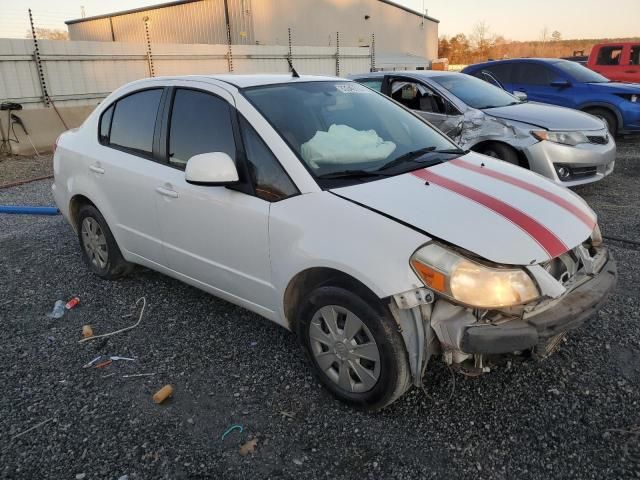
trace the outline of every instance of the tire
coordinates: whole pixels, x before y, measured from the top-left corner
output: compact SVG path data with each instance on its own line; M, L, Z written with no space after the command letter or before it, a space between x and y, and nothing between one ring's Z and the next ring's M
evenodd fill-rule
M373 411L381 409L398 399L410 386L411 378L407 352L397 326L389 311L379 300L375 302L367 301L345 288L333 286L321 286L311 292L298 310L297 321L298 338L320 382L340 400L355 407ZM331 323L333 315L335 335L327 328ZM350 332L346 322L357 327ZM361 325L355 324L354 317ZM334 364L326 367L334 359Z
M519 166L519 159L516 151L511 147L507 145L500 143L491 143L491 144L484 146L479 153L495 158L499 159L506 162Z
M77 221L77 231L83 258L86 264L92 272L104 279L111 280L125 276L133 270L133 265L125 260L102 214L92 205L83 205L78 212Z
M594 108L586 111L586 112L599 118L605 122L610 134L615 135L617 134L618 126L618 122L615 114L610 111L606 109L600 108Z

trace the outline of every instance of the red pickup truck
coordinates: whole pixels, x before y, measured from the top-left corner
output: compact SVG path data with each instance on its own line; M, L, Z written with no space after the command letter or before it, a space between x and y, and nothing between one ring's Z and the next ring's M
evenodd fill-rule
M592 49L586 66L611 80L627 82L636 82L640 83L640 42L633 43L629 42L609 43L595 45Z

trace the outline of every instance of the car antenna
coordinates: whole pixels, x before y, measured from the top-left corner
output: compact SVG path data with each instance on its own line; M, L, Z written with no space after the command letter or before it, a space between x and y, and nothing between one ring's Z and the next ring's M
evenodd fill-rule
M296 70L295 69L293 65L290 57L287 57L287 61L291 70L293 79L294 78L300 78L300 76Z

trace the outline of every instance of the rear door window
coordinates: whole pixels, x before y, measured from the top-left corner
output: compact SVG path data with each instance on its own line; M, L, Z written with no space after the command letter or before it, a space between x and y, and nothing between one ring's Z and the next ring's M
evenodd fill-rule
M638 45L631 45L630 61L630 65L640 65L640 44Z
M157 113L163 89L150 89L131 94L117 101L114 108L109 135L109 145L123 148L138 154L151 155ZM105 123L105 133L107 132ZM103 121L106 115L102 117Z
M552 80L552 73L550 69L544 65L531 63L521 63L516 65L515 74L515 79L514 83L533 85L549 85Z
M235 162L236 152L236 146L233 133L230 105L225 100L211 94L199 91L186 89L178 89L175 94L171 113L169 137L169 164L177 168L184 169L188 160L193 156L204 153L220 152L227 153Z
M623 46L608 46L604 47L601 47L597 57L596 64L600 66L613 66L620 65L621 57L623 49Z
M481 72L485 70L489 72L499 80L502 84L508 83L512 83L512 75L513 65L509 64L498 64L485 67L478 72L475 76L480 76Z

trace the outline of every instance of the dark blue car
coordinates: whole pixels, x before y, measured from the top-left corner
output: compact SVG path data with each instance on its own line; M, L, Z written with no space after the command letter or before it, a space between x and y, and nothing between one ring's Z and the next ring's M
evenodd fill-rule
M601 75L575 62L558 59L540 59L528 58L494 61L472 65L465 68L462 72L493 83L499 82L504 89L517 95L522 92L532 101L548 103L581 110L601 118L613 134L640 133L640 84L632 83L613 82Z

